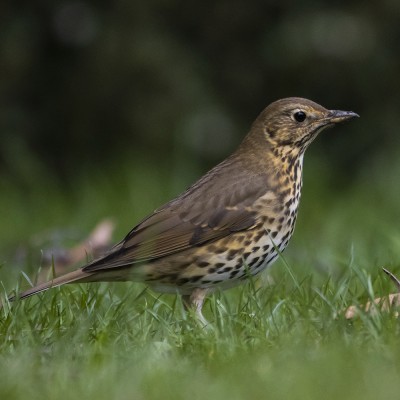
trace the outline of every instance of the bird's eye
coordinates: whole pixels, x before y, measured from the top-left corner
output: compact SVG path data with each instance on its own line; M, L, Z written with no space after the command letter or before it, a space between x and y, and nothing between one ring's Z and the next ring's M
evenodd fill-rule
M303 122L306 118L306 113L302 111L298 111L294 113L294 119L298 122Z

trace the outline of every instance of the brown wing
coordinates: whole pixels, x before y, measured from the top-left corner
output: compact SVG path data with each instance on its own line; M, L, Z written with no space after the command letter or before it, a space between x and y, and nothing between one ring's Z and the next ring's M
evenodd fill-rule
M122 267L136 263L153 260L182 251L194 246L198 246L215 241L236 232L250 229L258 223L256 214L250 206L254 202L255 196L260 196L267 192L266 178L258 174L249 179L248 175L238 176L233 180L223 182L216 172L218 172L218 166L213 174L209 173L179 197L157 210L133 229L121 242L114 247L108 255L87 265L83 270L87 272L105 269Z

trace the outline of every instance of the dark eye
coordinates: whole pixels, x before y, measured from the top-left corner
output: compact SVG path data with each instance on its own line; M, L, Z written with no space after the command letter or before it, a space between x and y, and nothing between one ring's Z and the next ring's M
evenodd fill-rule
M306 118L306 114L302 111L298 111L294 113L294 117L297 122L303 122Z

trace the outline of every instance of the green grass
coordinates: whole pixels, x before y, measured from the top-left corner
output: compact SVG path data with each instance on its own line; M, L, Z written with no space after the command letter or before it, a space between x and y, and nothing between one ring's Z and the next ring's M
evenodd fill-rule
M136 283L72 285L51 290L41 295L6 306L0 311L0 399L160 399L353 399L397 399L400 388L400 325L394 313L361 314L351 322L343 317L343 310L351 304L362 304L371 299L397 290L379 268L383 265L396 273L400 264L400 231L396 223L399 212L396 199L400 193L396 185L386 185L373 166L345 192L330 190L330 183L323 179L324 171L313 171L312 163L306 170L305 190L295 236L284 256L265 275L240 287L210 296L205 303L204 315L210 323L205 329L184 311L180 298L172 295L159 295ZM29 238L38 233L76 229L76 235L83 237L100 218L112 215L119 222L116 240L146 213L168 199L169 180L143 165L147 172L146 180L140 174L121 169L117 183L105 174L79 180L72 189L39 181L27 200L23 192L4 180L3 187L8 195L0 199L0 206L9 211L0 230L4 264L0 272L3 295L20 286L28 285L20 270L33 277L40 264L40 249ZM19 243L24 244L25 257L15 258L13 251ZM385 182L395 182L398 169L395 164ZM142 185L147 185L148 191L136 191Z

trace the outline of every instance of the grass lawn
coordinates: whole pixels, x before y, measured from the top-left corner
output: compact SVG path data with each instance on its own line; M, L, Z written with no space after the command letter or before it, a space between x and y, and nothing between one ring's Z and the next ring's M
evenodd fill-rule
M209 324L206 329L184 312L180 299L172 295L159 295L136 283L73 285L55 289L0 310L0 399L255 399L398 399L400 390L400 347L399 322L394 312L364 314L351 321L344 319L343 310L350 305L362 303L397 290L380 268L384 266L397 274L400 264L399 189L396 181L400 166L393 162L389 175L381 173L388 166L371 166L359 175L352 186L342 191L334 181L326 180L326 172L311 161L305 168L305 185L296 232L283 258L259 278L235 289L214 294L207 299L204 312ZM41 179L16 189L10 181L3 180L0 207L6 211L0 230L2 295L28 283L19 271L33 277L40 266L40 249L36 235L54 237L54 231L68 243L84 237L100 218L112 216L118 221L117 241L142 217L173 194L169 192L174 185L183 188L185 183L172 183L154 168L141 164L141 169L132 166L117 174L80 178L73 187L62 187L49 179Z

